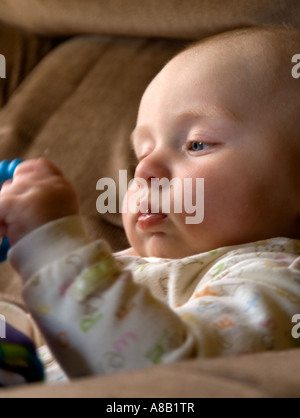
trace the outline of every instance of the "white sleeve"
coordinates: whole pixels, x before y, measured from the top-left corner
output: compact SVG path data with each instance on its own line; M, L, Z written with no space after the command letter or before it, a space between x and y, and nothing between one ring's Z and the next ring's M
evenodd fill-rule
M165 303L155 298L145 286L133 282L131 271L122 270L104 241L89 242L83 231L80 218L72 217L48 225L28 236L12 249L9 256L13 264L21 273L24 279L24 299L54 354L68 375L72 378L89 374L112 373L190 358L221 355L229 355L273 348L277 349L291 347L293 343L289 334L291 314L299 305L299 292L284 274L278 288L263 277L235 279L234 275L198 285L192 297L182 306L171 308ZM27 256L33 259L32 263L24 261ZM49 259L44 255L49 251Z

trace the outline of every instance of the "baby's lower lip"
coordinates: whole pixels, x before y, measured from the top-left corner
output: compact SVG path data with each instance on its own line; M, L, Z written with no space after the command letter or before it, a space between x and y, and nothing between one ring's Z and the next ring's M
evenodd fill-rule
M138 217L137 222L137 226L142 230L147 230L160 224L167 218L167 214L157 213L146 213L144 214L140 214Z

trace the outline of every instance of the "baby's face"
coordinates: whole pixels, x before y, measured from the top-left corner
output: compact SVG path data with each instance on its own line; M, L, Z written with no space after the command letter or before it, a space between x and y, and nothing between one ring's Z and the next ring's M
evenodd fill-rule
M142 98L136 128L133 135L133 142L138 161L135 177L150 182L152 178L180 179L183 185L185 178L193 178L193 203L197 201L196 178L204 178L204 220L198 224L187 224L186 219L191 213L174 213L174 194L171 194L171 213L151 214L151 205L147 214L125 212L123 219L128 238L137 255L170 258L179 258L225 246L239 244L277 236L287 236L294 237L299 233L298 216L300 190L298 170L295 163L295 152L279 132L272 108L272 96L267 85L268 69L249 62L248 58L215 45L187 51L173 59L152 82ZM127 202L135 191L127 192Z

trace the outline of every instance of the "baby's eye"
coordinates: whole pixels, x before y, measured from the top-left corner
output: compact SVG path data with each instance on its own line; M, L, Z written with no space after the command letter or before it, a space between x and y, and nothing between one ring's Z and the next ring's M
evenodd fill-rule
M204 150L212 146L212 144L196 141L191 141L188 146L188 150L194 152L199 152Z

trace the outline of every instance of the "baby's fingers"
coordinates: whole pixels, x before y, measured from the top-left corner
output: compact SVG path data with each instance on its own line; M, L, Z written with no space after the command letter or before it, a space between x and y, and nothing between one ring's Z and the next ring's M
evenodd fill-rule
M62 176L63 174L62 173L55 165L45 158L40 158L38 159L28 160L18 165L15 171L14 176L14 177L18 177L22 175L31 174L38 174L43 176L54 175Z
M2 191L6 188L11 185L13 181L12 180L11 178L10 180L6 180L2 185L0 190Z
M16 209L18 205L18 198L14 195L2 195L2 191L0 194L0 224L7 226L8 225L14 220L15 216Z

